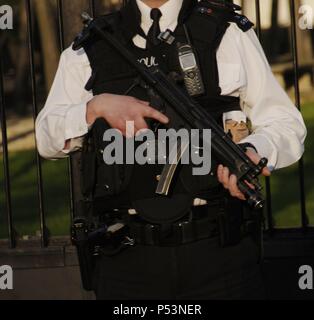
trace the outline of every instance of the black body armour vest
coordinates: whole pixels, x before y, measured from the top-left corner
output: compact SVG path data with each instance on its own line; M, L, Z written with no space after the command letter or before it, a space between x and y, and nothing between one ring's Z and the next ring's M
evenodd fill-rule
M85 195L93 199L94 215L100 215L110 210L125 208L134 208L141 217L151 223L171 223L181 218L187 214L193 204L193 200L197 197L211 201L222 196L223 191L214 174L206 176L192 176L192 166L181 165L172 184L170 195L166 197L155 194L158 178L162 171L162 165L108 165L103 162L103 150L109 144L103 141L104 131L109 128L105 121L98 119L85 140L83 151L83 188ZM101 26L105 21L110 23L113 33L138 60L148 66L158 66L167 74L180 73L180 68L176 43L187 43L187 29L197 56L206 90L204 95L196 98L199 103L210 112L220 123L224 112L240 110L238 98L222 96L219 81L216 54L217 49L229 25L228 20L223 10L211 15L200 13L197 9L203 5L193 0L185 0L179 16L178 25L174 33L176 40L174 44L162 43L151 51L136 47L133 42L134 35L144 34L140 27L141 16L135 0L131 0L123 9L118 12L96 19ZM140 86L134 86L137 76L135 70L116 52L107 43L93 35L83 46L88 56L92 70L92 75L85 89L91 90L96 95L107 93L133 96L145 101L152 100L147 91ZM212 158L212 172L216 172L217 165ZM184 91L184 83L178 83L181 87ZM183 25L187 26L185 31Z

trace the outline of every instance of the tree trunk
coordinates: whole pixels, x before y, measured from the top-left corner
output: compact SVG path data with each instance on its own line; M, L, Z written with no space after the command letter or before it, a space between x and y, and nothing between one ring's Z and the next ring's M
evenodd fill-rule
M42 53L46 87L47 91L49 91L53 81L58 64L59 56L58 41L56 29L56 25L54 17L51 13L53 10L53 6L49 0L35 0L34 3L36 15L37 18L41 43Z
M72 1L66 0L68 1L63 1L63 9L64 31L64 38L65 46L67 47L71 44L78 33L82 30L83 26L81 17L81 13L84 11L90 12L90 5L88 0L78 0Z

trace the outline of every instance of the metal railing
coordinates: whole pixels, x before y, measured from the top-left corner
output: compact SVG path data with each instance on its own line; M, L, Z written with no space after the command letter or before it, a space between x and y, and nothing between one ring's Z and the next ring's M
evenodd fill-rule
M295 103L297 108L301 111L301 101L299 81L299 61L297 43L297 26L296 15L295 0L289 0L290 12L291 23L290 32L291 44L291 48L293 59L294 85ZM304 162L303 157L299 162L298 169L299 183L300 197L301 219L301 225L304 232L309 226L309 219L306 210L306 202L305 179L305 175ZM275 229L273 215L272 203L271 184L270 182L271 178L267 178L265 179L267 206L266 205L267 215L268 229L271 234ZM257 34L262 44L261 11L261 0L255 0L256 14L256 28Z
M5 200L5 207L7 219L7 231L10 249L16 247L16 234L14 230L14 219L12 211L11 185L10 182L10 166L8 148L6 109L5 93L3 83L4 76L2 62L1 51L0 54L0 118L2 142L3 169ZM27 27L30 75L31 79L32 113L34 122L38 113L37 92L37 88L35 76L34 49L33 11L32 4L33 0L23 0L24 2L27 20ZM44 247L48 246L48 233L46 225L45 212L45 207L43 191L42 161L38 153L36 154L37 182L37 188L39 215L41 246ZM299 75L297 42L296 24L296 10L294 0L289 0L291 11L291 42L293 58L294 81L296 105L299 109L301 105L300 100ZM299 180L300 200L302 229L305 230L309 227L309 221L306 210L306 194L304 178L304 162L300 159L299 166ZM64 0L57 0L58 32L61 52L65 49L65 33L63 16L64 12ZM268 223L267 229L272 232L276 231L273 221L272 197L270 179L266 178L267 211ZM71 207L70 213L73 220L74 203L73 182L74 176L74 172L71 161L69 159L68 169L70 184L69 195L70 193ZM255 0L256 6L256 32L260 38L262 34L261 21L260 0ZM94 17L96 10L96 0L88 0L88 4L90 12Z

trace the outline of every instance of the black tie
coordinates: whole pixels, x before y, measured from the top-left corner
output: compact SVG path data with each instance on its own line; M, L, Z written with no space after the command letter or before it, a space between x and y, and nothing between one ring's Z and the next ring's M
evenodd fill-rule
M159 22L162 15L161 11L159 9L155 8L151 10L151 18L153 21L153 23L148 33L147 38L147 48L149 48L152 46L156 46L160 44L160 40L158 38L161 32Z

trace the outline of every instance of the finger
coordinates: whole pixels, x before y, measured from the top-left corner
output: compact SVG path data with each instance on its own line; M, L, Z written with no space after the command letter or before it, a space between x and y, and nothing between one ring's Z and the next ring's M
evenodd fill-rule
M135 122L135 135L138 136L142 134L143 133L144 133L149 129L147 124L145 120L141 118L138 118Z
M139 130L146 129L144 130L148 129L148 126L146 122L143 118L139 117L135 120L135 127Z
M147 101L137 100L137 102L146 106L150 106L150 102Z
M164 124L167 124L169 121L168 117L165 116L165 115L158 111L150 107L148 107L144 109L143 115L144 117L153 119L158 121Z
M239 188L238 190L237 181L237 177L235 175L231 175L229 181L229 190L232 196L237 196L240 192Z
M128 139L130 139L134 137L136 131L132 132L129 131L129 130L126 130L122 131L123 135Z
M250 149L246 152L247 155L251 160L254 164L258 164L261 159L261 157L254 151Z
M121 120L119 123L118 127L121 131L123 135L124 136L129 139L133 138L135 134L135 130L136 130L134 121L128 120L124 120L126 121Z
M240 200L245 201L247 200L244 194L242 193L241 193L235 197Z
M223 168L222 179L222 183L226 189L229 189L229 180L230 172L228 168L226 167Z
M267 167L263 169L262 174L263 175L267 177L270 177L271 176L271 172Z
M245 182L251 189L255 190L255 186L252 184L246 181Z
M114 130L119 134L123 136L126 136L126 132L121 129L119 129L115 128Z
M223 179L223 167L224 169L223 165L219 165L217 171L217 177L219 182L222 183Z
M231 175L230 179L229 188L230 193L232 196L237 198L241 200L245 200L245 196L244 195L240 190L238 187L237 182L237 177L235 175Z
M254 164L258 164L260 162L261 158L256 152L252 150L249 150L246 152L248 156L252 161ZM271 171L266 167L265 167L262 172L262 176L263 175L267 177L271 176Z

